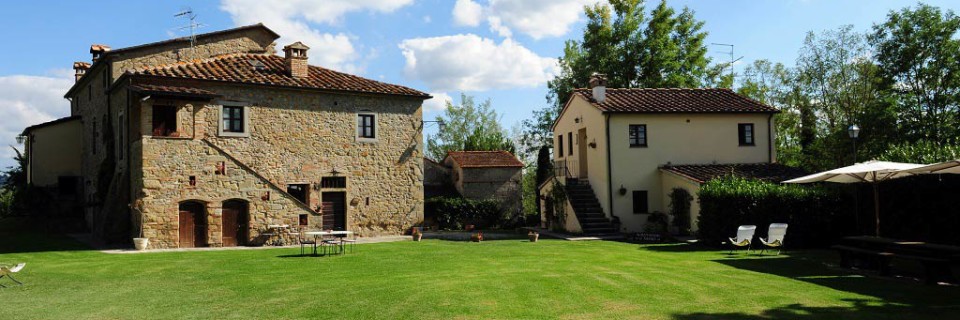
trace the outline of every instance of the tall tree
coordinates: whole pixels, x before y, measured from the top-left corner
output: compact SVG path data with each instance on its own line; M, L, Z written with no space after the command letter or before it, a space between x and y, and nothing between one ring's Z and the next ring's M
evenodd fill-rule
M660 4L652 11L650 19L643 33L644 37L640 44L644 49L640 56L640 86L657 88L662 87L670 87L674 73L680 69L679 56L679 45L672 36L676 22L674 10L667 5L665 0L661 0Z
M427 143L427 152L429 156L439 161L443 159L448 151L473 150L507 150L513 152L513 144L508 140L499 122L499 115L492 107L489 99L477 104L472 96L461 93L461 102L459 106L455 105L448 101L446 109L442 115L436 117L436 121L441 121L445 124L436 134L428 136Z
M608 77L608 86L618 88L647 87L697 87L708 81L728 86L732 83L732 78L725 78L709 71L717 69L709 66L710 61L706 56L705 38L707 34L702 30L704 23L695 19L693 11L684 8L679 15L663 1L652 11L650 21L645 20L644 0L608 0L609 6L598 3L584 8L587 20L581 40L570 40L565 43L563 55L559 59L560 72L548 83L547 106L544 110L534 112L534 118L524 122L523 137L542 137L538 145L527 145L522 149L532 152L543 145L551 145L551 136L546 133L575 88L586 88L591 73L605 73Z
M852 124L862 125L868 122L880 128L888 125L864 118L864 114L875 114L876 108L883 109L888 105L885 101L886 94L870 56L865 35L855 32L852 26L848 25L819 33L809 32L797 60L793 102L800 113L801 132L800 139L804 166L813 171L850 164L853 159L852 144L846 130ZM882 137L880 129L862 131L860 141L874 142ZM858 156L860 160L870 157Z
M869 40L875 46L875 57L883 75L893 86L903 126L901 131L912 141L923 140L945 142L960 136L958 104L960 100L960 41L957 37L960 26L960 18L952 11L942 12L939 8L920 3L915 9L905 8L898 12L892 10L884 23L875 24Z
M701 31L705 23L695 19L694 12L690 9L685 7L677 17L676 22L674 36L674 40L678 45L678 52L679 68L676 73L671 75L671 79L668 83L676 87L682 87L691 88L700 87L708 73L710 60L706 57L707 49L705 42L708 33Z

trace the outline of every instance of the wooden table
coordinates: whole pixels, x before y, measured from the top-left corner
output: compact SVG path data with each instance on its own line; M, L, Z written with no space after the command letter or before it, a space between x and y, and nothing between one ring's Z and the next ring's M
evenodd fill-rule
M284 233L283 231L290 228L290 226L286 224L271 224L267 226L268 232L262 233L260 234L268 237L266 241L269 244L271 238L277 235L277 239L271 244L280 246L284 245L284 241L282 235Z
M954 246L914 241L905 241L887 238L864 236L842 238L842 244L832 247L841 252L841 265L850 266L851 259L859 257L869 257L876 261L882 274L889 274L890 260L894 258L919 261L924 267L926 274L926 281L931 284L941 280L946 281L954 281L951 270L951 266L960 263L960 247Z

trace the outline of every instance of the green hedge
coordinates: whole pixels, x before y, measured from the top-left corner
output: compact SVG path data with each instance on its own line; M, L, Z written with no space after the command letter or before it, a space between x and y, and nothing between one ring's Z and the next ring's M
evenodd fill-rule
M436 219L440 229L455 230L462 230L464 225L471 224L475 225L479 229L486 229L496 227L503 227L507 222L502 216L497 202L492 200L474 200L456 197L438 197L429 199L425 202L425 213L430 216Z
M785 242L788 247L820 247L834 243L842 233L837 223L842 215L846 215L850 209L842 194L827 188L803 185L784 185L732 177L712 180L704 184L698 193L701 209L698 224L698 237L707 244L717 245L735 235L738 225L757 225L756 237L765 237L770 223L789 223L789 228Z

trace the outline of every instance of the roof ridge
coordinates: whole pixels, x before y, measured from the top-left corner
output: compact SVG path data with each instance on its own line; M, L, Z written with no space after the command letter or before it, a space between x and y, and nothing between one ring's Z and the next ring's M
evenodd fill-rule
M261 54L236 52L237 53L227 53L205 58L189 60L190 61L180 61L172 63L158 65L146 66L138 69L134 72L138 73L150 71L169 70L174 68L191 65L207 63L226 58L237 57L247 55L270 55L265 53Z
M615 88L607 87L606 90L611 91L611 90L616 91L663 91L674 90L678 91L683 90L689 90L706 91L711 90L730 91L732 92L733 90L729 88L715 87L698 87L694 88L674 87L667 87L651 88L647 87L643 88ZM581 91L592 90L592 88L575 88L574 91Z

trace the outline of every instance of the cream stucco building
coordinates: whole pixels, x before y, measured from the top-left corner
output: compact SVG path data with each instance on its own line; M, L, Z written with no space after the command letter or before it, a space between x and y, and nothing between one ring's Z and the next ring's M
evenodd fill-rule
M565 184L570 208L565 230L599 233L613 231L619 221L620 232L641 232L651 212L668 212L669 192L674 188L684 188L695 195L702 181L674 172L672 168L683 165L726 166L737 164L751 164L763 171L776 164L774 117L778 110L739 95L728 89L607 89L601 75L591 79L591 89L577 89L567 102L554 125L554 156L557 182ZM552 185L544 183L542 194L547 194ZM694 228L698 207L692 210ZM579 220L579 225L570 226L572 220Z

